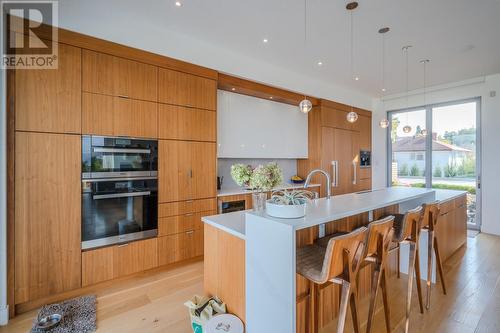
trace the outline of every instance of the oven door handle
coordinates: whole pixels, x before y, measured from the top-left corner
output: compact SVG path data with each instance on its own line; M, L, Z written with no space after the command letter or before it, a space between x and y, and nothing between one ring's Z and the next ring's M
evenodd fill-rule
M93 147L93 151L99 153L123 153L138 154L136 153L143 154L150 154L152 150L148 149L137 149L117 148L111 148L97 147Z
M103 199L118 198L133 197L142 196L146 196L151 195L151 192L149 191L145 191L143 192L139 192L123 193L109 194L97 195L93 195L93 199L96 200Z

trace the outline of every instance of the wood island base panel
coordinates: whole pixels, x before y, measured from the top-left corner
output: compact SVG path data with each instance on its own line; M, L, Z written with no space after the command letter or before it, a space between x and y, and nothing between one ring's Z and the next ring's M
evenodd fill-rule
M307 280L295 273L295 249L310 244L318 238L319 226L324 223L326 234L351 231L387 215L401 213L424 203L439 200L442 208L436 232L441 240L442 258L445 262L452 254L466 243L466 192L402 188L389 188L383 190L360 194L349 194L328 199L323 198L312 204L305 218L285 220L268 217L264 214L247 211L204 217L205 240L204 289L207 294L220 296L229 309L245 321L247 332L291 332L304 333L308 332L306 317L308 310L307 294L310 286ZM332 284L320 290L319 327L324 327L337 317L340 288ZM360 270L358 287L360 298L368 297L371 289L371 264ZM399 268L395 251L388 258L388 273L392 276L399 270L406 274L403 254ZM421 268L426 267L427 254L420 252ZM422 236L419 248L426 249L426 237ZM427 276L425 270L421 276Z

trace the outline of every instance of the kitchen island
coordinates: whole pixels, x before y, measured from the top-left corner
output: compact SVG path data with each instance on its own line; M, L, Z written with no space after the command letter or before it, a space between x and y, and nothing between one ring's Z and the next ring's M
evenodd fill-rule
M205 224L205 269L204 286L207 294L218 295L227 305L229 311L239 316L246 324L246 332L305 332L306 302L302 296L308 292L308 282L296 274L296 248L311 243L320 236L341 231L350 231L388 214L406 211L424 203L438 199L444 202L453 202L447 209L451 210L459 207L465 197L465 192L457 191L441 192L429 189L403 188L393 187L361 193L355 193L314 200L308 207L306 216L299 219L280 219L271 217L262 212L244 211L202 218ZM337 299L338 290L333 286L324 289L321 303L320 327L335 317L335 307L331 300ZM459 244L465 243L466 218L461 204L460 211L447 221L452 228L461 230L456 235ZM360 272L360 296L362 297L369 292L370 269ZM425 261L420 264L425 268Z

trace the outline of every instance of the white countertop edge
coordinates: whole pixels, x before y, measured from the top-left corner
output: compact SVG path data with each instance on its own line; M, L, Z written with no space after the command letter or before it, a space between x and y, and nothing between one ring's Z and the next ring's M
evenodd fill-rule
M440 201L441 202L446 202L455 199L468 193L467 191L459 190L455 190L437 189L433 189L436 193L436 200Z
M231 213L215 215L211 216L206 216L201 218L203 222L211 226L226 232L232 235L244 240L246 239L245 230L245 214L252 210L245 210ZM238 219L243 219L243 222L235 220Z
M271 217L264 212L249 212L248 214L261 217L280 223L291 225L296 230L301 230L325 223L371 211L377 209L410 201L435 192L433 189L422 189L421 193L417 193L397 200L386 201L376 205L371 205L360 207L360 208L333 215L326 215L323 217L319 217L305 223L304 224L304 219L308 219L307 214L304 218L296 219L283 219ZM320 201L327 201L325 197L320 199L316 200L316 204ZM354 195L364 195L362 194L353 193L349 194L345 196ZM378 190L374 190L366 193L369 194L376 192ZM289 223L297 220L298 224ZM335 196L329 200L335 200Z
M219 190L217 192L217 197L220 197L236 195L251 194L255 192L257 191L255 191L247 190L241 187L233 187L235 188L230 188ZM290 189L296 189L303 188L303 184L295 184L287 183L281 185L277 187L270 191L272 191ZM308 187L317 187L322 186L319 184L309 184Z

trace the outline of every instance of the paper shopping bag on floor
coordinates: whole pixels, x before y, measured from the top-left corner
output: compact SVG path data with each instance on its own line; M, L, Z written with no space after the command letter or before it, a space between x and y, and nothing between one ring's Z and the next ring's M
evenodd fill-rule
M190 300L183 304L188 307L191 321L191 325L194 333L204 333L203 329L203 325L214 316L222 313L226 313L226 305L216 297L204 297L196 295Z

